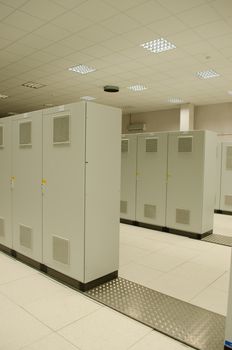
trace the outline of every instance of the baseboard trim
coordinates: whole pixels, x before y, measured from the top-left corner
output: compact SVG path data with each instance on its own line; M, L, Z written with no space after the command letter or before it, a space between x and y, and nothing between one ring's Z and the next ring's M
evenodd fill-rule
M219 214L228 215L232 215L232 211L218 210L214 210L215 213Z

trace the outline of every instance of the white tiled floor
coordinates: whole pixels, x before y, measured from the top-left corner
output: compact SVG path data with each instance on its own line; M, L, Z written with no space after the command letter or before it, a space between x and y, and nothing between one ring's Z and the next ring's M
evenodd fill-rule
M150 349L165 350L169 348L175 350L185 350L186 346L152 330L145 326L95 302L40 273L0 252L0 350L128 350L146 350ZM210 310L225 314L228 289L228 274L230 258L230 248L164 233L126 225L121 225L121 242L120 275L128 279ZM224 234L232 234L232 217L215 215L215 224L217 233Z

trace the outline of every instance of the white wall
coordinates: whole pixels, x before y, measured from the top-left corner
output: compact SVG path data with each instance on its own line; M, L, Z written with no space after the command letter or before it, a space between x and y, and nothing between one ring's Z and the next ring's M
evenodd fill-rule
M180 130L179 129L179 125L180 109L175 108L177 109L162 110L150 112L134 114L131 115L131 122L134 123L141 122L146 123L146 131L150 132L155 131ZM129 115L124 115L123 118L122 127L122 131L123 133L127 133L127 127L129 123L130 118Z
M232 141L232 103L223 103L219 104L199 106L195 106L194 113L194 129L203 130L211 130L217 132L221 141ZM154 131L159 131L180 130L180 111L179 107L174 109L156 111L143 113L133 114L131 116L131 123L140 122L146 123L148 133ZM122 132L127 134L127 127L129 123L130 119L129 115L124 115L122 125Z

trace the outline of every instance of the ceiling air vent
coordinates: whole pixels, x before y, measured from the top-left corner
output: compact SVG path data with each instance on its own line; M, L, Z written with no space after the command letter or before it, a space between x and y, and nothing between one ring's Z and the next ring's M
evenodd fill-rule
M146 124L144 123L131 123L133 124L129 124L127 130L130 132L142 132L146 130Z
M34 89L39 89L45 87L46 87L46 85L34 82L30 82L32 81L21 84L23 85L21 86L26 87Z

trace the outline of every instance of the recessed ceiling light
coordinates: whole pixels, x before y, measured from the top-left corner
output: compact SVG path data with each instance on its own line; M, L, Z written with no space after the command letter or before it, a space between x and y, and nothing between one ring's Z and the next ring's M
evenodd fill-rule
M89 96L88 96L84 96L79 99L83 100L90 101L92 100L95 100L97 98Z
M176 47L175 45L168 41L163 38L159 38L152 41L146 42L140 45L141 46L145 49L154 53L159 53L170 50L175 49Z
M232 90L229 90L228 93L230 95L232 95Z
M50 107L55 106L51 103L46 103L42 106L46 107Z
M46 85L34 82L29 81L31 82L27 82L23 84L22 85L22 86L34 89L37 89L45 87Z
M142 85L138 84L136 85L130 86L127 88L133 91L142 91L147 89L148 88Z
M8 112L8 115L16 115L18 113L14 112Z
M175 98L171 98L168 100L170 103L174 103L179 104L184 102L181 98L177 98L173 97Z
M87 66L82 64L78 64L80 65L74 66L69 68L70 71L74 71L74 72L82 74L86 74L96 71L96 69L92 67Z
M9 97L6 95L0 94L0 99L5 99Z
M197 76L201 79L206 79L218 77L221 75L215 71L211 69L212 70L201 71L196 73Z

